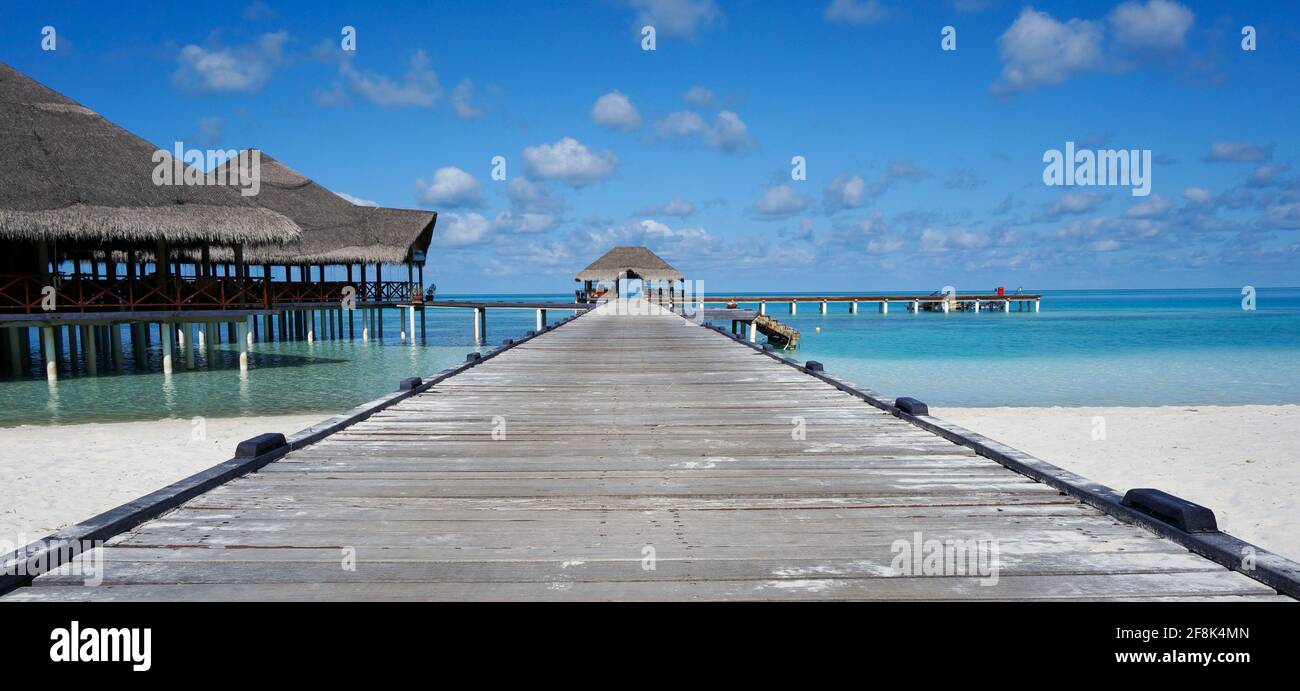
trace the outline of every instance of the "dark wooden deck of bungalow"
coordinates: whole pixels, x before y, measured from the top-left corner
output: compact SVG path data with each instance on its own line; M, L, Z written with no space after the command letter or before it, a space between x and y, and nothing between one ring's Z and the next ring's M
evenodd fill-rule
M720 333L663 310L634 317L594 309L358 418L248 475L217 486L111 539L103 549L103 584L89 588L71 563L7 594L10 601L129 600L1055 600L1282 600L1277 591L1138 525L1117 519L1068 495ZM900 550L935 541L997 541L997 583L977 575L898 574Z

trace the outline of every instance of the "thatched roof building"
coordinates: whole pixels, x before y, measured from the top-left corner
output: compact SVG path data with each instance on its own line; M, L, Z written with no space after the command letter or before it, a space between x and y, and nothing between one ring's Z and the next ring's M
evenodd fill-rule
M266 154L261 153L261 189L257 199L260 204L293 220L304 230L298 240L283 245L250 249L245 255L249 262L275 264L397 264L421 262L431 241L437 213L428 211L382 208L355 205Z
M575 280L584 282L617 280L620 276L653 281L668 281L683 280L684 276L657 255L645 247L625 247L614 247L576 275Z
M300 236L300 228L284 215L260 206L254 196L242 196L237 188L226 185L155 185L153 178L158 148L90 110L0 62L0 169L5 171L5 182L0 188L0 239L33 241L72 240L90 243L167 241L175 245L208 243L218 245L250 245L290 241ZM168 153L164 162L173 163Z

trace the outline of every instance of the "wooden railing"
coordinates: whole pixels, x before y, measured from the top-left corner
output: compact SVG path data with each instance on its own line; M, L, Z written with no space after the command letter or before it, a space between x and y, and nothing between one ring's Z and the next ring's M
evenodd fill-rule
M34 275L0 274L0 314L15 314L111 312L268 309L292 305L340 303L344 298L346 285L354 287L356 303L420 303L423 298L418 285L405 282L328 282L296 283L274 282L261 277L240 278L230 277L160 277L153 275L135 279L108 279L60 275L45 281ZM53 310L45 310L47 286L53 287Z

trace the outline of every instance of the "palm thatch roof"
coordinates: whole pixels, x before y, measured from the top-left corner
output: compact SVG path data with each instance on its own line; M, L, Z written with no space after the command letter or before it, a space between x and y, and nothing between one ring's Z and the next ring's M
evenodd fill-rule
M256 248L244 253L246 260L255 263L283 264L404 263L427 251L436 221L436 212L383 208L355 205L263 152L261 156L261 190L258 196L259 203L292 219L303 229L301 239L280 246ZM225 166L236 164L233 160L216 169L219 176Z
M0 190L0 237L25 240L149 241L163 239L179 244L206 242L222 245L275 243L295 239L301 234L297 225L283 215L261 207L253 196L242 196L236 187L225 185L157 185L153 178L158 148L88 109L0 62L0 168L6 175ZM162 164L173 165L173 158L164 151Z
M657 255L645 247L624 247L613 248L576 275L575 280L582 281L615 280L622 274L647 280L681 280L685 277Z

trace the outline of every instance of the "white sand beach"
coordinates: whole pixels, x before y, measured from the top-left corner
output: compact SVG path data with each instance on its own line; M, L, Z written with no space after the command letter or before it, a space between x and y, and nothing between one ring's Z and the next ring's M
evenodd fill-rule
M1221 530L1295 560L1300 560L1300 405L1248 405L1238 406L979 408L932 409L931 414L975 431L1122 492L1135 487L1154 487L1214 509ZM1104 424L1104 438L1094 439L1094 431Z
M43 538L58 529L76 523L229 459L240 441L264 432L294 433L330 416L327 412L318 414L237 418L204 418L202 433L192 419L168 419L155 421L41 426L0 427L0 543L22 544Z
M1213 508L1223 530L1294 559L1300 559L1300 405L1279 406L1183 406L1136 408L935 408L934 414L1120 490L1150 485ZM206 438L195 439L188 418L141 422L0 428L0 541L36 540L57 529L85 519L229 458L238 441L265 431L295 432L329 416L325 414L206 420ZM1098 417L1105 421L1104 439L1093 439Z

